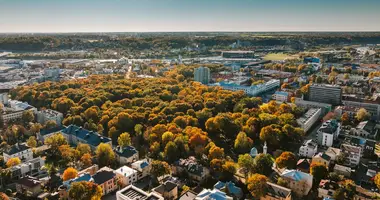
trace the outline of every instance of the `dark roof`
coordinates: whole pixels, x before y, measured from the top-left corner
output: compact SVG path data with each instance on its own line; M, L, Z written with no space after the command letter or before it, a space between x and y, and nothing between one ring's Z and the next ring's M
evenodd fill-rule
M138 153L138 151L132 146L127 146L123 148L122 148L118 146L114 149L115 153L122 157L128 158L133 156L134 155Z
M103 184L105 182L110 180L115 177L115 173L111 172L113 171L102 170L104 171L99 171L95 174L92 177L95 183L98 184Z
M297 164L297 168L302 169L308 170L310 167L311 162L310 161L309 159L302 159L298 160Z
M23 178L16 181L16 183L27 187L32 188L37 186L41 184L40 181L37 181L39 180L33 177L27 176Z
M166 192L170 192L171 191L177 187L177 184L174 183L170 181L167 181L163 184L162 184L156 188L154 190L159 193L162 194Z
M23 144L16 143L16 144L9 148L8 151L3 152L7 154L9 155L12 155L26 150L31 148L29 148L29 147Z
M271 196L278 196L284 198L285 198L290 195L291 195L291 190L287 188L281 186L273 183L267 182L267 194L271 194Z
M86 143L95 147L99 145L101 143L106 143L111 141L111 138L105 137L95 132L84 129L75 125L71 125L62 130L63 133L70 135L74 135L79 138L85 141L86 141Z
M59 126L49 129L42 129L41 128L40 133L42 136L47 135L53 133L62 131L65 127L63 126Z

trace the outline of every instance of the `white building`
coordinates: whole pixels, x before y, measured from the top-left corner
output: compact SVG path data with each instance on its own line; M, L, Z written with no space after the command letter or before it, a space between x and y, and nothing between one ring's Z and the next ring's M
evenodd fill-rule
M308 140L304 141L303 145L299 148L299 156L304 157L311 158L317 153L317 149L318 147L317 143L310 139L311 140Z
M318 136L318 143L323 146L331 147L333 144L334 140L336 140L340 132L340 127L341 127L340 123L335 120L329 120L325 122L324 122L317 132Z
M233 200L233 197L228 196L226 193L221 191L217 189L211 189L213 190L207 189L203 189L197 196L195 199L196 200L211 200L215 199L226 200Z
M14 179L19 179L26 176L27 175L35 176L40 174L41 172L41 168L45 163L45 161L40 157L38 157L22 163L18 165L14 166L10 168L9 169L11 173L11 178Z
M37 122L41 124L45 124L48 121L55 121L58 126L60 126L62 123L63 118L63 114L57 111L49 109L45 109L47 110L42 110L37 112Z
M135 161L137 162L132 163L131 167L136 170L138 171L138 178L139 180L149 175L150 175L150 171L151 167L150 161L147 159L142 159L144 160Z
M304 129L304 132L307 132L318 120L321 115L322 109L320 108L310 108L304 115L296 120L300 127Z
M326 153L331 159L331 161L336 161L338 155L339 156L341 154L341 150L337 148L330 147L325 151L325 155Z
M164 200L164 198L160 195L154 192L150 193L148 193L140 189L135 186L131 185L129 185L123 189L116 192L116 200Z
M139 180L138 177L138 171L127 166L123 166L113 171L116 173L117 181L119 181L125 186L127 186Z
M300 98L295 98L295 104L299 107L307 109L314 108L321 108L322 110L322 111L321 115L323 116L332 110L332 105L330 104L322 103L311 101L307 101Z
M17 143L11 147L6 151L3 152L4 162L6 163L10 158L14 158L18 157L22 162L28 161L32 159L33 159L33 154L32 149L25 145L26 144L21 144Z
M7 105L9 100L8 93L0 93L0 103L4 105Z
M37 109L34 107L25 102L23 102L15 100L9 100L9 106L11 107L4 107L1 115L0 116L4 124L8 123L8 122L17 120L21 119L24 112L24 111L31 110L32 110L34 114L37 112Z
M233 82L220 82L214 85L216 86L220 86L224 89L234 91L242 91L246 94L248 95L255 96L261 93L280 87L280 81L275 79L273 79L263 84L248 86L244 86L237 84Z
M290 93L281 91L277 91L272 95L272 99L273 99L280 102L288 102L289 98L289 94Z
M116 159L121 165L125 165L130 164L138 160L139 158L138 152L134 147L130 146L123 147L117 146L119 147L114 148L114 151L116 155Z

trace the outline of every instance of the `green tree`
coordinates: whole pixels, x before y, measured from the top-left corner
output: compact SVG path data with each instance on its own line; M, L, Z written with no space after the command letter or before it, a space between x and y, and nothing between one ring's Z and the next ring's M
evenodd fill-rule
M319 183L322 179L326 178L328 174L328 170L326 166L324 164L320 163L312 163L310 167L310 174L313 175L313 181L314 179L315 183Z
M112 148L109 144L108 144L103 143L99 144L96 150L96 156L98 160L99 165L100 167L107 166L108 166L114 162L115 158L115 154Z
M270 175L272 171L273 162L272 157L268 154L258 154L254 159L254 172L257 173L265 175Z
M78 144L76 148L76 149L78 152L80 157L84 155L85 154L91 154L91 149L89 145L87 144L82 143L78 143Z
M68 192L69 194L70 199L93 200L100 200L103 194L103 191L101 187L96 184L92 182L80 181L82 182L76 182L72 183Z
M249 173L253 171L254 169L254 159L248 154L242 154L244 155L239 155L238 161L238 165L243 168L245 176L245 178L247 178Z
M158 177L162 176L166 174L170 174L170 167L168 163L163 161L154 160L151 164L151 168L150 172L153 176L157 178Z
M131 145L131 138L129 133L125 132L121 134L118 138L118 142L119 146L124 147Z
M240 132L237 136L234 143L234 147L238 152L243 153L247 152L252 148L253 144L253 143L252 139L247 136L245 132Z
M164 155L166 159L169 163L171 163L177 160L178 159L180 154L179 154L176 144L174 142L170 141L170 143L169 141L165 147L164 151Z

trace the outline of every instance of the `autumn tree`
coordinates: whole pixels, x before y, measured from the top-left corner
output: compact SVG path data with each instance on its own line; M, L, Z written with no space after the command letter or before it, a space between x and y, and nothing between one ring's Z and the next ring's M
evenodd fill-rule
M77 147L76 148L77 152L78 151L80 157L84 155L85 154L91 154L92 150L91 152L91 148L88 144L82 143L78 143Z
M374 182L379 189L380 189L380 173L377 173L374 179Z
M242 153L247 152L252 148L253 144L253 143L252 139L247 136L245 132L240 132L237 136L234 143L234 147L238 152Z
M37 142L35 136L30 136L27 141L27 145L30 147L35 148L37 146Z
M342 125L348 125L350 123L349 116L347 112L344 112L341 117Z
M295 155L291 152L283 152L280 156L276 158L275 162L278 167L281 168L293 169L295 168L297 163L297 159Z
M29 123L34 121L35 117L33 111L31 110L26 110L28 111L24 111L22 114L22 119L25 124Z
M357 112L355 118L360 122L364 121L369 119L370 115L368 111L364 108L360 108Z
M82 181L80 182L76 182L72 183L68 192L70 200L71 199L91 200L100 200L103 194L103 192L102 188L95 183L91 182Z
M224 149L216 146L214 146L210 148L208 158L210 159L208 160L216 159L220 159L224 158Z
M0 193L0 200L9 200L9 198L5 193L1 192Z
M259 199L265 195L266 194L267 184L266 186L267 181L269 181L267 177L263 175L259 174L254 174L250 176L247 181L247 188L248 190L255 199Z
M174 142L171 141L167 143L164 150L164 155L166 159L169 163L171 163L175 161L179 158L179 154L180 155L178 151L177 146Z
M45 129L52 129L56 127L57 127L57 125L56 121L52 120L48 120L50 121L47 121L45 125Z
M313 175L313 180L316 182L314 183L318 183L328 175L328 170L326 166L324 164L320 163L312 163L310 167L310 174Z
M131 145L131 138L129 133L125 132L121 134L118 138L118 142L119 146L124 147Z
M279 136L281 132L280 130L271 126L265 126L267 127L263 127L260 132L260 140L265 141L269 144L267 145L273 145L275 146L279 144Z
M166 174L170 174L170 167L168 163L163 161L155 160L151 162L151 168L150 172L153 176L157 178L158 177L162 176Z
M231 161L227 161L222 165L223 173L224 177L227 178L231 179L233 177L237 170L236 167L236 163L235 163Z
M103 143L99 144L96 150L96 156L100 167L104 166L108 166L114 162L115 158L115 154L112 148L109 144L108 144Z
M272 171L273 161L271 155L267 154L258 154L254 159L254 171L255 173L259 173L265 175L270 175L270 174Z
M65 137L60 133L56 134L52 135L54 136L49 137L45 140L45 144L49 146L50 146L50 151L54 157L59 155L59 146L67 144L67 141Z
M62 177L63 181L65 181L73 179L77 177L78 175L78 171L74 168L70 167L68 168L63 172Z
M9 158L6 164L6 165L8 168L11 167L15 166L19 164L21 164L21 160L17 157L13 157L15 158Z
M84 166L84 167L88 167L92 165L92 158L91 154L87 153L86 153L80 158L82 159L80 159Z
M239 155L238 160L238 165L244 170L245 178L247 178L249 173L253 171L255 166L254 164L254 160L251 156L250 154L241 154L243 155Z

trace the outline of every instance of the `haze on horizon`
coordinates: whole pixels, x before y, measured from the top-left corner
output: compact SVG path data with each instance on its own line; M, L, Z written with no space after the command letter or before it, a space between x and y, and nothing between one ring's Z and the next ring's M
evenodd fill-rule
M67 0L63 1L55 0L0 0L0 32L4 33L11 32L175 32L198 31L230 31L237 32L241 31L258 32L299 31L380 31L379 15L380 0L320 0L316 1L292 0L169 0Z

